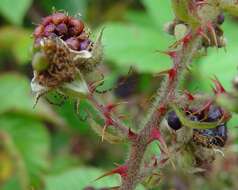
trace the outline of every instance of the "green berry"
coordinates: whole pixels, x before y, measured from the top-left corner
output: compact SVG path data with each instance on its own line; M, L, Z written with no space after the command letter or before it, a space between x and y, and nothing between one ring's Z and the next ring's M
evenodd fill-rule
M49 63L48 60L44 54L45 53L39 52L38 52L34 54L32 61L32 65L34 70L40 72L45 70L49 67Z

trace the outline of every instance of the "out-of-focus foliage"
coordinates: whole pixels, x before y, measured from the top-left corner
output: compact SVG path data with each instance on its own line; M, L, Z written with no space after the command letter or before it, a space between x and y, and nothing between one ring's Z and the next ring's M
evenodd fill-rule
M1 3L0 9L0 13L11 23L18 25L21 25L23 21L25 15L28 10L29 7L31 6L32 0L2 0Z
M163 31L164 24L173 19L171 5L169 0L123 0L119 1L103 0L11 0L1 0L0 5L0 129L0 189L7 190L26 190L30 189L39 190L59 190L64 189L81 190L86 186L93 186L97 187L114 186L119 184L118 178L113 176L94 182L93 180L114 167L113 162L120 163L124 160L126 147L122 145L111 145L105 142L101 143L100 137L96 136L84 119L87 115L87 110L93 110L86 102L81 102L78 115L75 110L75 101L52 94L47 97L51 103L41 100L33 110L34 101L30 89L30 81L32 77L31 60L32 31L37 23L54 10L63 10L72 15L82 14L82 18L87 22L91 29L93 36L100 28L105 27L103 42L105 53L104 66L99 68L93 76L93 80L100 78L99 72L105 73L106 79L105 84L98 89L103 89L120 84L119 79L128 72L130 65L134 68L135 72L132 78L136 85L127 82L122 88L118 88L114 97L107 94L103 95L107 101L128 101L131 105L119 107L119 111L126 114L128 124L138 122L144 117L139 114L147 107L153 93L160 83L160 78L155 78L154 74L170 67L170 59L156 50L164 50L173 43L174 39ZM237 74L237 62L238 40L237 33L238 25L237 18L227 16L223 28L228 41L226 49L208 50L207 56L198 59L191 69L192 72L187 72L181 87L188 87L191 91L198 92L202 91L211 92L211 83L210 78L216 75L227 90L232 90L232 80ZM199 189L203 187L207 189L237 189L236 179L238 175L237 162L237 144L227 147L225 158L220 157L214 165L209 177L188 175L193 177L182 180L182 175L175 173L169 177L158 189L165 189L171 186L175 188L182 184L188 187L189 183L193 183L193 189ZM234 114L233 118L228 125L231 142L238 143L237 127L238 117ZM151 154L160 154L156 143L147 151ZM224 169L229 159L235 160L232 168ZM52 102L62 102L61 106L52 105ZM140 185L139 190L145 188Z

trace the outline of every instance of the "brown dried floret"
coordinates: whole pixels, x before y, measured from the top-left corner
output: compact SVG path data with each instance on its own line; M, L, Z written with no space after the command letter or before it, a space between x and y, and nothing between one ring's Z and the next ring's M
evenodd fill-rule
M37 79L40 85L52 88L56 87L63 83L73 81L75 77L77 72L77 68L74 66L73 62L72 57L68 48L59 39L55 38L51 37L53 38L46 38L42 40L42 49L46 56L49 62L49 67L45 70L37 74Z

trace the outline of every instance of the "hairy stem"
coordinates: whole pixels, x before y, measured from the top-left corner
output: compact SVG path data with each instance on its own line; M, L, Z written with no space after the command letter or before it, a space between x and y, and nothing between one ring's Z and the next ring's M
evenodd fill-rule
M180 77L181 77L184 71L191 62L194 55L200 45L201 38L195 34L191 41L187 45L182 47L181 50L177 51L176 56L173 60L174 67L177 71L172 81L167 78L164 80L160 88L158 89L156 98L152 104L151 108L149 111L145 120L141 125L141 128L137 142L133 142L130 151L129 158L127 162L128 168L128 176L122 179L122 184L119 190L131 190L135 189L135 188L138 183L138 178L141 172L141 167L145 151L147 147L151 132L154 127L159 127L161 122L164 117L169 107L169 103L173 101L177 92ZM166 111L164 112L159 111L159 108L163 108Z
M110 117L112 122L112 126L116 128L123 136L127 138L129 131L129 130L123 123L120 119L116 117L112 114L110 114ZM104 112L105 112L105 107L104 105L99 103L95 97L91 94L88 96L88 100L93 106L100 114L102 118L106 120Z

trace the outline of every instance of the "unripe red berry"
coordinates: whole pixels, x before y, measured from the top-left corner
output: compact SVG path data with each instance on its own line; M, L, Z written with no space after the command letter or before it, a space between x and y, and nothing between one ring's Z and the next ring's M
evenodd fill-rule
M48 37L49 36L54 32L55 28L56 28L54 24L50 24L46 26L44 30L44 36Z
M56 26L56 31L60 34L58 35L62 35L67 34L68 30L67 25L64 23L62 23Z
M69 26L71 26L70 31L71 35L75 35L76 36L80 34L83 30L84 29L84 25L82 21L81 20L77 20L77 19L72 18L70 19L69 20Z
M50 15L51 16L44 17L42 20L42 25L45 26L52 22L52 16Z
M80 46L80 43L77 38L73 37L72 37L68 39L67 38L66 43L67 45L74 50L78 50Z
M67 16L63 13L54 13L52 16L52 20L53 24L57 25L61 23L66 21L67 20Z
M43 34L44 30L44 29L43 25L39 24L41 25L38 25L33 34L34 36L34 37L38 38L39 37Z

